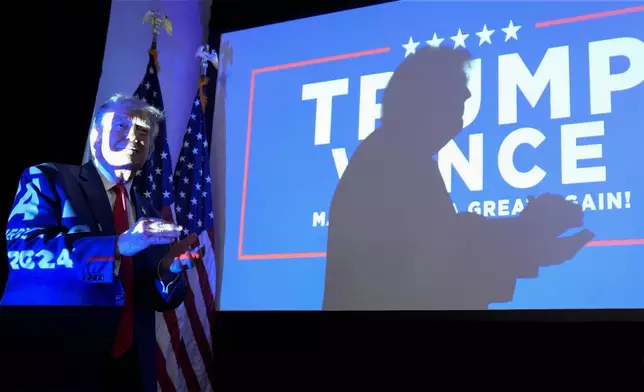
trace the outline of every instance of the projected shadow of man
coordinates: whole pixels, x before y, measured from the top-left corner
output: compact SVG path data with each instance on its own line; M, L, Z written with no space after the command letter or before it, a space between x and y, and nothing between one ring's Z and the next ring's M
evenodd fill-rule
M467 310L486 309L490 303L511 301L517 277L536 277L540 266L557 264L568 260L594 236L586 229L570 237L557 238L567 230L583 225L583 214L580 207L559 196L546 194L532 200L517 218L487 219L475 214L457 214L433 157L446 143L462 131L464 103L469 97L465 67L470 58L467 52L441 48L424 48L406 59L392 76L383 96L381 126L362 142L353 155L336 189L331 203L323 310Z

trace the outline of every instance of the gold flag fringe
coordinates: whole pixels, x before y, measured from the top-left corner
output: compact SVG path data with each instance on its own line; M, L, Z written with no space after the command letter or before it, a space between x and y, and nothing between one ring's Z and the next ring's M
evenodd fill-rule
M205 113L207 102L207 97L204 91L204 87L208 85L209 79L208 77L202 75L200 78L198 83L199 97L202 109L205 115Z

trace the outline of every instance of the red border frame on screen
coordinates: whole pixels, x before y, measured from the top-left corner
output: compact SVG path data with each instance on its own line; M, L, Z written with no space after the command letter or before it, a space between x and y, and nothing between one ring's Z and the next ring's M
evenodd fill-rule
M243 254L243 247L245 220L245 215L247 192L251 136L255 81L256 75L263 73L342 60L391 52L389 47L373 49L290 63L265 67L252 70L251 74L246 144L244 159L244 174L242 188L240 227L238 245L238 260L294 259L301 258L317 258L326 256L326 252L271 253L267 254ZM577 16L535 23L535 28L540 28L590 20L639 12L644 12L644 5ZM644 238L635 239L594 240L585 246L593 247L639 245L644 245Z

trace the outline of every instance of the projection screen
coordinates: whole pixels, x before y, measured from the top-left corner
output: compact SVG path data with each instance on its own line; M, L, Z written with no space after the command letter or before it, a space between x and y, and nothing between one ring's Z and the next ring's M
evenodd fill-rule
M223 34L218 96L216 112L226 131L226 233L221 310L493 310L530 309L631 309L644 307L644 56L644 7L630 2L396 2Z

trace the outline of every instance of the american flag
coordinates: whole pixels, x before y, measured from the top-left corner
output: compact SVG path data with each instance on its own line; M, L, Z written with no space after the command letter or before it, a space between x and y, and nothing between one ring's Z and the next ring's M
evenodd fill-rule
M165 219L172 220L172 164L167 137L165 121L159 125L159 133L154 146L154 152L144 167L138 171L133 182L134 190L139 192L149 199ZM154 44L149 53L149 58L145 74L134 95L164 112L164 107L158 75L157 53Z
M210 138L205 117L205 95L204 89L207 83L207 77L201 77L198 90L192 103L192 110L187 124L179 157L174 174L174 193L176 222L184 228L182 238L191 233L198 234L201 245L205 246L205 255L202 263L197 263L193 269L185 273L189 284L184 302L174 312L174 319L164 315L171 337L171 347L161 347L158 334L157 341L164 354L175 355L175 361L169 361L165 355L166 365L165 382L159 373L159 387L164 392L171 390L206 391L214 390L213 364L211 328L214 324L216 277L215 256L213 247L214 227L214 219L212 206L209 149ZM174 337L172 328L178 328L180 337Z
M183 330L188 319L186 310L183 306L175 310L156 314L157 370L158 390L164 392L208 390L200 388L196 375L200 372L198 365L193 367L194 360L190 348L190 340L184 336ZM172 162L168 143L165 123L161 123L159 129L159 133L155 142L154 151L148 162L137 174L133 182L134 189L149 199L164 218L169 221L175 221L173 214L173 181ZM155 42L149 51L149 58L145 74L134 95L163 111L164 107L158 74L159 68Z

